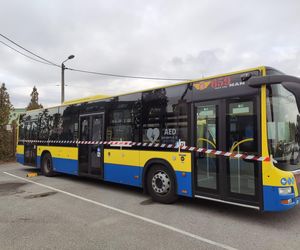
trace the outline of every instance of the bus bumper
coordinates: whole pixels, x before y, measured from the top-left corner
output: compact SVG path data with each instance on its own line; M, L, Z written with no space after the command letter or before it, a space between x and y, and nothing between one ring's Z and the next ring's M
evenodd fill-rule
M264 211L282 211L287 210L294 207L295 206L300 203L300 196L296 197L295 198L295 193L288 194L284 195L280 195L279 192L279 187L271 186L265 186L263 187L264 205Z

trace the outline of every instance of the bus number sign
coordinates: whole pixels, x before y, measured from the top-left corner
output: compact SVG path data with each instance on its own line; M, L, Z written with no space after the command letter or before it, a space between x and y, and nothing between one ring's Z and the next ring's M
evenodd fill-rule
M232 77L228 76L224 77L221 77L214 79L206 81L202 81L194 83L193 85L195 88L199 90L203 90L209 87L213 88L214 89L221 89L231 87L235 87L245 85L245 82L241 81L234 81L233 82Z

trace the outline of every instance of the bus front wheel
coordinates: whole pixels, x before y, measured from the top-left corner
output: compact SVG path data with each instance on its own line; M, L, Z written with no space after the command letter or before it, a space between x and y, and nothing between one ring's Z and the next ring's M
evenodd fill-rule
M176 201L178 197L176 193L176 189L174 173L171 171L166 167L162 165L155 165L150 168L150 169L147 175L147 189L153 200L158 201L158 202L167 204L172 203Z
M42 169L41 169L43 174L48 177L50 177L54 176L54 172L53 167L52 157L50 153L45 153L42 159Z

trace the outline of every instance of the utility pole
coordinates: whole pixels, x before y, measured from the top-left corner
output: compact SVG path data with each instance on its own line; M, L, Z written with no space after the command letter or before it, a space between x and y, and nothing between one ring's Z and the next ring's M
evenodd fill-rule
M63 62L61 65L61 105L64 101L65 97L65 87L64 74L65 66Z
M74 58L75 57L74 55L70 55L67 59L62 62L61 67L61 105L64 102L65 98L65 85L64 72L66 68L64 64L67 61Z

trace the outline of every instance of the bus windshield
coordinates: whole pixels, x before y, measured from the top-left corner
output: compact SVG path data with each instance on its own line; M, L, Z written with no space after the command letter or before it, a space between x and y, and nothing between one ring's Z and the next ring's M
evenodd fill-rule
M299 132L300 120L299 108L298 108L296 96L282 84L275 84L268 87L267 110L267 120L269 153L273 156L275 166L283 170L292 171L300 168L300 136Z

